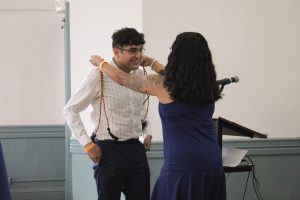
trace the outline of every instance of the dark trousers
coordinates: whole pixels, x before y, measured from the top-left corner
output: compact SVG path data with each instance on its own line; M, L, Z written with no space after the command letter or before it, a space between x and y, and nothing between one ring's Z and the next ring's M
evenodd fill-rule
M150 175L149 168L146 155L145 148L141 142L137 139L131 139L126 141L115 141L111 140L97 141L97 143L102 149L102 158L98 166L94 166L94 176L96 181L98 196L98 200L120 200L121 192L123 192L127 200L148 200L150 195Z

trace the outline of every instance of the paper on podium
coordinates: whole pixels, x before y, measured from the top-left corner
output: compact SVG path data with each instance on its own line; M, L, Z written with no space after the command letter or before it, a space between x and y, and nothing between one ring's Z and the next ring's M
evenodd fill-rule
M239 149L232 147L222 147L222 154L223 162L223 166L234 167L238 166L244 157L247 153L249 151L245 150Z

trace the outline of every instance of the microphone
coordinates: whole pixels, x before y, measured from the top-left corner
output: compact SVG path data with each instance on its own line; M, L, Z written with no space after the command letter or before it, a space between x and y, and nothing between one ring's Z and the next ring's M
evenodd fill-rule
M217 80L217 84L219 85L223 85L223 86L231 83L234 82L236 83L239 82L239 77L237 76L233 76L235 77L220 79L222 80Z

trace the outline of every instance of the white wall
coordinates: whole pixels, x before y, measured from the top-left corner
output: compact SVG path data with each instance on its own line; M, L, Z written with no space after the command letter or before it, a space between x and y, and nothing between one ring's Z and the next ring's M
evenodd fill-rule
M125 27L133 27L142 32L142 2L138 0L134 0L102 1L95 0L75 1L70 0L70 23L71 45L71 89L73 94L84 77L92 67L89 62L90 56L93 54L99 54L108 60L109 60L113 57L111 36L115 30ZM87 130L91 133L92 129L89 116L89 109L82 113L83 121Z
M153 0L149 1L143 0L143 30L146 36L147 44L146 43L147 54L151 55L165 63L169 52L169 48L178 33L186 31L197 31L204 35L209 43L219 79L236 75L240 76L240 83L228 85L224 90L225 97L216 104L215 118L220 116L262 133L267 133L271 137L300 137L300 119L298 115L300 111L300 53L300 1L294 0L254 0L250 1L244 0L231 0L227 1L215 0L188 0L184 1L176 0ZM154 113L156 109L156 101L152 103L152 117L158 122ZM161 129L157 124L155 131L159 136Z
M171 0L157 1L159 0L143 1L134 0L104 1L88 0L86 1L71 1L71 38L72 92L78 86L81 80L90 68L89 56L94 53L99 53L108 59L112 56L110 37L114 30L127 26L136 28L146 34L146 52L166 63L169 48L178 33L184 31L198 31L206 37L210 45L219 79L237 74L241 79L240 83L227 86L224 91L224 99L217 103L216 116L221 116L263 133L268 133L270 137L296 137L300 135L300 126L298 114L300 110L300 80L299 76L300 59L299 55L300 45L300 15L299 11L300 2L296 0L269 0L261 1L231 0L226 2L218 0L207 1L201 0L191 0L185 1ZM32 0L28 1L12 0L0 0L0 81L0 125L55 124L62 124L64 120L61 113L64 101L63 31L60 27L62 15L55 13L53 0ZM157 113L157 101L151 97L150 115L153 126L154 140L161 140L161 127L159 117ZM87 114L84 120L88 121Z
M90 56L93 54L99 54L109 61L113 57L111 36L115 30L125 27L133 27L142 32L142 2L138 0L125 0L109 1L87 0L82 1L72 0L70 2L70 26L71 48L71 93L73 94L78 87L83 78L92 67L89 62ZM75 175L73 183L73 198L74 200L86 198L87 196L95 198L96 193L94 187L88 189L92 191L87 194L86 191L82 192L82 185L77 184L76 180L79 176ZM88 109L81 114L84 125L89 134L93 132L89 115L90 109ZM89 184L94 181L89 178ZM76 167L72 169L75 174Z
M215 117L221 116L259 132L266 133L271 137L300 137L300 124L297 115L300 110L300 79L298 75L300 71L300 59L298 55L300 48L300 11L300 2L295 0L284 1L280 0L252 1L241 0L220 1L216 0L208 1L190 0L186 1L172 0L154 0L141 2L136 0L109 2L99 2L95 0L90 0L83 2L71 1L71 41L72 91L77 88L83 77L90 68L89 58L92 53L99 53L107 59L112 57L110 37L114 30L127 26L136 28L143 31L146 36L146 53L157 58L165 64L169 52L169 48L178 33L185 31L196 31L202 33L208 40L213 56L219 79L236 75L240 76L240 82L225 87L224 98L217 103ZM160 120L157 111L157 101L151 97L150 115L153 128L154 140L162 140ZM89 130L89 118L86 112L83 118Z
M55 13L54 0L29 0L25 1L17 0L1 0L0 3L0 92L0 125L30 125L53 124L64 124L62 112L64 104L64 55L63 51L64 39L63 30L60 28L62 15Z

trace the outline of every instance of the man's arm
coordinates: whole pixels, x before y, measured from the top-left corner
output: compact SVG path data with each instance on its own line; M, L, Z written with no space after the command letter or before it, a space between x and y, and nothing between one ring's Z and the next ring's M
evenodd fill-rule
M83 123L80 116L80 112L86 109L97 96L97 84L99 84L99 68L94 68L96 69L91 70L89 74L85 78L77 90L72 96L69 101L64 108L64 113L65 119L73 135L78 141L85 149L88 155L93 162L99 162L101 157L101 150L99 146L93 144L88 134L87 133Z
M73 94L64 108L64 113L65 119L73 135L79 142L82 146L84 146L88 143L92 141L91 140L87 133L83 123L80 116L80 112L81 112L87 108L96 97L97 93L97 84L99 83L98 78L99 80L99 75L97 72L99 69L96 68L91 70L89 74L87 75L74 94Z

